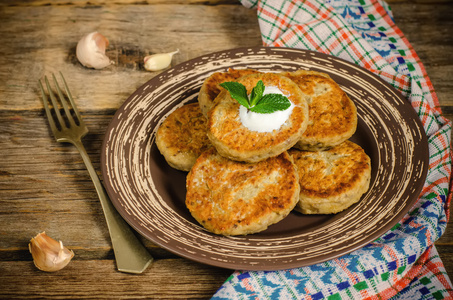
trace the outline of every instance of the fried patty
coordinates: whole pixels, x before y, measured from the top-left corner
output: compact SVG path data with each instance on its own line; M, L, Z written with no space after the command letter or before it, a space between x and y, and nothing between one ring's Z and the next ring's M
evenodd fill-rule
M230 68L227 72L218 72L214 73L207 78L203 83L199 92L198 97L198 101L202 112L206 117L208 112L215 104L215 99L223 89L219 84L224 82L233 81L243 76L250 74L259 73L258 71L251 69L240 69L238 70Z
M189 171L201 153L211 146L207 134L207 120L201 112L198 103L191 103L183 106L177 109L168 116L159 127L156 134L156 144L159 150L170 166L176 169L184 171Z
M278 74L268 73L259 73L243 76L236 81L245 86L249 95L259 80L262 80L265 86L274 86L279 88L283 92L294 105L294 107L289 117L280 128L269 132L260 132L251 130L243 125L240 119L239 112L240 103L233 99L227 91L223 91L218 97L222 97L216 105L208 112L208 137L213 145L221 155L234 160L249 162L257 162L279 154L287 150L299 141L308 124L308 106L306 96L294 82L288 78Z
M300 195L296 210L306 214L333 214L344 210L353 204L359 201L362 195L368 190L371 176L371 168L370 159L363 149L358 145L350 141L346 141L326 151L303 151L293 148L289 152L293 159L298 171L300 187Z
M245 235L262 231L286 217L295 206L299 198L299 188L298 174L291 158L287 152L254 164L239 162L228 159L218 154L214 148L210 148L199 157L187 177L186 186L187 186L186 205L194 218L204 227L215 234L226 235Z
M348 139L355 133L357 126L357 111L354 103L339 86L335 81L330 78L327 74L314 71L299 70L295 72L287 72L281 73L295 82L304 93L310 96L309 101L309 123L307 128L300 139L295 146L302 150L321 150L330 148L339 144Z

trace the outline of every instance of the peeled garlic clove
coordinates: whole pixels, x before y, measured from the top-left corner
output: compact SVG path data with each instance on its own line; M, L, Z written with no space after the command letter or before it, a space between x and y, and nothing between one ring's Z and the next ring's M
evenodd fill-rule
M29 250L32 255L34 262L35 266L39 269L43 271L50 272L54 272L59 270L65 267L73 257L74 255L73 251L69 250L65 247L61 241L57 241L51 238L44 233L46 232L42 232L30 240L29 246Z
M109 44L108 38L97 32L92 32L82 37L79 41L77 45L76 51L76 55L80 63L84 66L90 68L101 69L114 63L105 55L105 51Z
M149 71L158 71L167 68L171 63L173 55L179 52L179 49L173 52L156 54L155 54L147 56L144 58L144 68Z

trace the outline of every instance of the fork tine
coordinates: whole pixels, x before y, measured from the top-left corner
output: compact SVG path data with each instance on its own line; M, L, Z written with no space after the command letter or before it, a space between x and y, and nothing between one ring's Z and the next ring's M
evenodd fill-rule
M69 100L73 109L79 124L83 124L84 123L82 118L76 106L71 93L64 77L62 73L60 72L59 72L61 77L64 84L65 90Z
M49 95L56 115L59 122L60 127L62 128L66 127L66 125L63 119L59 110L59 107L55 96L50 86L50 85L46 75L44 78L46 83Z
M38 80L39 85L41 90L43 103L49 124L51 128L52 132L54 132L58 131L58 128L57 128L55 123L54 118L51 113L50 108L48 103L48 99L46 95L42 84L40 80Z
M53 73L52 75L57 92L59 96L60 101L64 109L66 116L70 123L70 126L74 126L76 125L71 113L64 95L63 94L59 86L55 76ZM71 105L74 109L74 106L71 101Z

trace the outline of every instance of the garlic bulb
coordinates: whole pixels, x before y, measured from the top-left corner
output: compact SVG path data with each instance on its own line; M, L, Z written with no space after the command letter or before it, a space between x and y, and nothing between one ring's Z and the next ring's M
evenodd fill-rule
M109 44L108 38L97 32L92 32L82 37L79 41L77 45L76 51L76 55L80 63L84 66L90 68L101 69L114 63L105 55L105 51Z
M149 71L158 71L167 68L171 63L171 62L173 55L179 52L179 49L173 52L156 54L155 54L147 56L144 58L144 68Z
M51 272L57 271L65 267L73 257L74 255L73 251L69 250L65 247L61 241L57 241L51 238L44 233L46 232L42 232L30 240L29 246L29 250L32 255L34 262L35 266L42 271Z

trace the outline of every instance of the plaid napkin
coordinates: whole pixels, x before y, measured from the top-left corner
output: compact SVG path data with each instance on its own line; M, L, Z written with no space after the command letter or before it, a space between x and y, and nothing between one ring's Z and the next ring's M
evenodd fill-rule
M311 266L279 271L235 271L214 295L213 299L408 299L453 299L452 285L433 243L444 233L448 221L451 196L449 189L451 174L451 153L450 144L451 124L442 116L436 94L423 66L413 48L393 21L390 8L384 1L377 0L240 0L245 7L257 9L264 46L279 46L313 50L333 55L355 63L376 74L391 84L405 96L419 116L428 137L430 165L427 178L418 202L400 222L383 236L361 249L339 258Z

